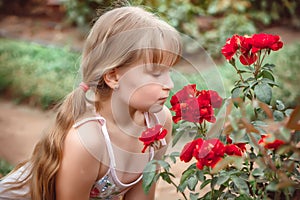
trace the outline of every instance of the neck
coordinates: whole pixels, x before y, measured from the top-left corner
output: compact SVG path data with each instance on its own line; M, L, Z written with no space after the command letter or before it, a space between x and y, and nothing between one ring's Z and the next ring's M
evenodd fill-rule
M122 102L115 98L113 102L111 98L106 99L108 100L102 101L101 102L100 115L104 117L106 119L107 123L112 124L116 126L123 131L128 133L132 135L133 134L136 136L135 134L140 134L145 128L145 121L144 112L128 107L128 104Z

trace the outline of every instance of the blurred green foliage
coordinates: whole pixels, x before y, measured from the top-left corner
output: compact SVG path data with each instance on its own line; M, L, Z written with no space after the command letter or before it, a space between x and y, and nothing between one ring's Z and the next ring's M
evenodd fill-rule
M33 43L24 42L5 39L0 39L0 92L5 94L13 98L18 102L26 102L32 105L36 105L45 108L58 101L68 93L72 88L78 68L76 65L79 59L79 54L71 52L67 49L52 47L46 47Z
M13 166L8 163L8 162L3 159L0 158L0 179L3 175L4 176L10 172L13 168Z
M300 90L299 83L300 77L299 73L300 59L300 43L296 43L289 46L285 46L282 51L274 52L270 57L270 62L277 64L273 72L277 76L279 87L274 89L274 95L277 96L277 99L282 100L289 107L294 107L297 103L299 106L300 98Z
M289 25L296 28L300 28L300 2L296 0L280 0L276 1L272 0L112 0L108 1L100 0L88 0L86 1L78 0L72 1L65 1L65 3L68 19L81 27L85 27L89 25L92 20L96 17L96 10L111 7L119 7L123 5L139 5L144 7L148 10L157 14L167 21L179 31L191 37L207 50L211 55L216 57L220 55L219 50L221 46L225 43L226 39L234 33L241 35L247 34L250 35L258 31L260 28L271 24L288 22ZM194 52L199 45L195 45L191 40L184 41L187 51Z

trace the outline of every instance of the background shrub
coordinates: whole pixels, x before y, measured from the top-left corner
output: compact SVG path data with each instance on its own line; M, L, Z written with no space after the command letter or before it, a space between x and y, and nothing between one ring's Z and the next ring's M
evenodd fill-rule
M79 54L71 52L67 49L58 48L49 46L47 47L32 43L4 39L0 39L1 46L0 47L0 92L14 98L18 102L26 102L32 105L36 105L46 109L48 107L52 104L56 103L69 92L71 91L74 83L75 77L77 74L79 58Z

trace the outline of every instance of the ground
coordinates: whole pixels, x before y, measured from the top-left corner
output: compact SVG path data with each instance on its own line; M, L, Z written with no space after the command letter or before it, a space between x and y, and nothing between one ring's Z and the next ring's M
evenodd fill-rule
M33 149L34 145L42 133L42 130L48 125L49 121L53 116L53 112L49 111L43 111L37 108L33 108L25 105L16 105L13 100L5 100L0 98L0 157L5 159L12 164L16 164L29 156ZM44 44L54 44L60 46L68 45L74 49L79 50L82 48L82 42L84 37L84 33L59 23L51 21L28 18L21 18L14 16L1 17L0 24L0 36L38 42ZM280 27L276 27L265 30L266 32L280 35L286 44L299 41L300 36L300 32ZM181 197L173 188L165 183L158 183L158 199L177 199ZM186 167L182 163L173 167L175 175L179 175Z

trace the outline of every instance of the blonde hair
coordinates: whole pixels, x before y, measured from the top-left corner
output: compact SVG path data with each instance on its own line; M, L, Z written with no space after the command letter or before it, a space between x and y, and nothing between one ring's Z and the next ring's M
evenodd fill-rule
M154 15L138 7L122 7L110 11L101 16L94 24L87 38L82 55L81 65L80 69L82 81L88 85L92 91L97 92L103 97L109 95L111 89L108 87L103 79L103 75L113 68L125 66L136 61L141 58L156 63L160 63L164 59L168 59L170 66L176 63L180 56L181 50L180 36L175 29ZM49 199L55 199L55 179L62 160L62 151L65 138L72 125L81 117L87 113L87 103L84 91L78 87L70 93L59 107L55 122L53 126L41 140L37 144L29 161L31 164L31 170L27 180L31 186L30 194L32 200Z

